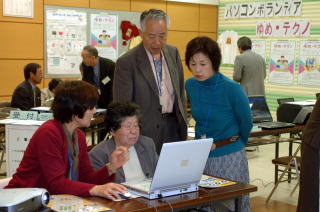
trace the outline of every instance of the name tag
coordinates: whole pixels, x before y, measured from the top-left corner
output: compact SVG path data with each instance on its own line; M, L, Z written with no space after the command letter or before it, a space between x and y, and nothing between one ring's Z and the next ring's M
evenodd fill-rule
M33 120L46 121L54 118L52 113L40 113L39 115L38 111L25 111L15 110L11 110L10 113L9 117L10 119L27 120Z
M206 139L206 134L202 134L204 135L201 135L201 139Z
M105 85L109 82L112 80L107 76L102 80L102 83Z
M37 120L38 116L38 112L36 111L23 111L14 110L10 111L10 113L9 118L12 119L29 120Z
M40 113L38 116L38 120L41 121L45 121L53 119L53 114L51 113Z

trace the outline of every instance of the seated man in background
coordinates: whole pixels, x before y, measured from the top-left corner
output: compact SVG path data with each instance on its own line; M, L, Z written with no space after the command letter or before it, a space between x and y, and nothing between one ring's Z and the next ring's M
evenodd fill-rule
M54 119L46 121L39 127L30 140L17 171L6 188L44 188L48 190L50 194L66 194L92 196L99 196L112 199L120 197L117 192L124 193L126 189L121 185L113 183L107 183L114 180L114 172L128 160L128 150L124 147L117 147L110 157L110 161L98 170L94 171L90 162L87 148L85 134L78 128L90 126L91 119L95 112L95 108L98 98L98 93L96 88L92 85L83 81L69 81L60 84L56 89L55 97L51 107L53 112Z
M55 89L62 81L63 80L56 78L52 78L48 85L48 88L45 88L41 90L41 105L44 106L51 106L52 103L54 98Z
M123 146L129 149L130 159L121 167L116 170L115 182L119 183L131 181L141 181L146 178L153 177L158 159L158 154L157 156L155 145L152 139L148 137L140 135L140 129L141 111L137 105L128 101L122 102L114 102L108 105L105 119L106 129L112 136L112 138L101 142L92 149L89 154L92 165L97 170L104 166L110 161L110 157L116 149L116 147Z
M40 65L35 63L28 63L24 68L24 73L25 81L24 81L16 87L12 96L11 105L11 107L18 108L22 110L28 110L33 107L36 107L41 105L40 90L36 85L42 82L42 70Z

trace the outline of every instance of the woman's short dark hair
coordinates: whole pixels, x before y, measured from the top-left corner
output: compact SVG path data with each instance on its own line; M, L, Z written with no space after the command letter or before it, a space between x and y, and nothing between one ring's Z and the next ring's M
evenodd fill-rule
M114 101L107 106L107 109L105 117L105 122L106 130L107 132L116 131L121 127L121 124L127 117L136 116L140 125L140 123L142 115L140 108L138 105L132 102L128 101Z
M211 61L214 72L219 72L219 68L221 63L221 52L217 42L208 37L204 36L200 36L195 38L188 42L186 49L185 56L186 64L190 70L190 61L193 56L197 53L202 53L206 55L210 60Z
M55 97L52 104L51 109L52 109L54 118L59 121L63 123L67 123L71 121L73 116L77 116L82 119L87 109L93 109L97 103L99 97L97 89L89 83L84 81L66 81L59 84L56 88L55 93Z
M55 89L59 84L60 82L61 84L62 80L58 78L54 78L49 82L48 87L50 91L54 91L52 90Z
M240 48L244 51L252 48L252 43L251 39L245 36L241 37L239 40L238 38L237 44L238 48Z

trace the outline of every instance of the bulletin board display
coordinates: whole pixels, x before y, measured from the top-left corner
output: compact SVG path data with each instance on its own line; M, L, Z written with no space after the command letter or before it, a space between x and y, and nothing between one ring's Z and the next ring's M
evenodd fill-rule
M237 39L243 36L249 36L252 40L252 50L261 55L266 60L267 70L267 77L266 84L269 90L271 88L285 93L285 87L282 91L282 86L295 86L295 90L300 90L303 94L306 90L311 93L315 93L312 87L318 86L320 81L320 58L318 53L320 50L320 22L319 15L310 16L309 14L317 14L312 11L318 11L320 7L319 0L306 1L296 0L252 1L247 1L221 0L219 7L219 28L218 32L219 36L219 42L223 56L222 61L221 71L232 75L233 71L233 65L236 55L239 54L237 46Z
M45 43L44 47L45 63L45 78L60 77L58 78L81 77L79 66L82 62L81 53L83 47L89 44L95 46L99 52L99 56L107 58L116 61L117 58L141 41L138 31L140 13L136 12L129 12L109 10L100 10L81 8L76 8L52 6L45 6L45 28L44 39Z

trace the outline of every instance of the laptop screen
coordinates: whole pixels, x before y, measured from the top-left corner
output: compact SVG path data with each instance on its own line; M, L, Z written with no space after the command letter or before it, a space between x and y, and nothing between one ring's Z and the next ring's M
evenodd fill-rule
M267 104L266 100L264 96L249 96L248 99L249 99L249 103L252 104L251 109L253 122L256 123L270 121L272 121L272 117Z
M208 139L190 140L186 141L167 143L163 144L152 182L151 186L151 190L180 187L180 185L193 184L198 184L203 173L204 168L208 157L213 140L212 138Z

